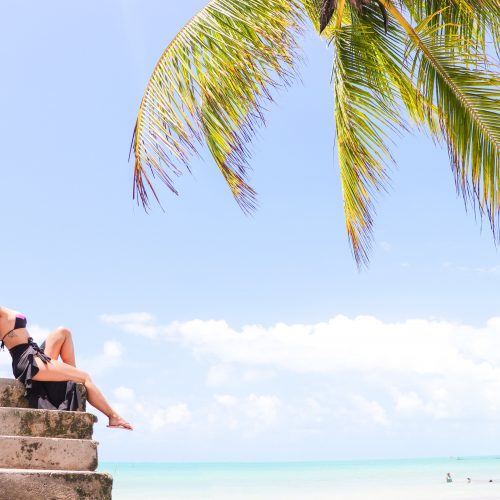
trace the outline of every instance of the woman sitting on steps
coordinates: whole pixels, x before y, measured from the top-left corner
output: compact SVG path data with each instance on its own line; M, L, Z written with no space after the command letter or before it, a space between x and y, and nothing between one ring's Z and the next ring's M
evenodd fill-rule
M60 327L50 334L40 348L30 336L27 327L27 320L25 316L5 307L0 307L0 336L1 344L0 348L7 347L12 357L12 365L14 376L26 386L26 395L31 407L48 409L75 410L79 407L79 395L77 391L75 382L83 384L87 391L88 402L108 417L109 421L108 427L132 430L132 426L116 413L107 402L103 395L91 379L88 373L76 368L74 348L71 333L68 329ZM57 360L60 355L62 361Z

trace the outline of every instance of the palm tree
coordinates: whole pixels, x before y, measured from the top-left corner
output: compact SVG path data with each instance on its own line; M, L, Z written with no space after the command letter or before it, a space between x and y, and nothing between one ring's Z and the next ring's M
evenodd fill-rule
M300 56L299 43L308 21L333 48L332 80L335 96L336 141L348 238L358 266L367 264L371 242L375 197L388 183L388 167L393 161L389 146L393 135L413 127L427 129L435 140L447 145L458 192L483 216L489 219L495 240L500 240L498 220L500 213L500 89L497 65L500 48L500 3L495 0L386 0L211 0L180 31L162 54L147 85L139 110L132 145L135 158L134 196L147 210L151 194L160 202L154 183L157 178L176 194L173 178L189 167L190 160L204 142L244 212L255 208L255 191L247 184L248 147L256 128L264 123L264 105L271 99L273 87L289 85L296 77Z

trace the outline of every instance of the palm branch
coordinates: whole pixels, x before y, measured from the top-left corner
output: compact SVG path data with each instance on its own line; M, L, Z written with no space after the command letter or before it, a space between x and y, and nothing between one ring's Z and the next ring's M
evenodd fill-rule
M272 99L272 88L281 85L287 85L294 75L298 34L301 28L301 9L293 0L247 0L240 2L229 0L212 0L180 31L161 56L148 83L139 110L132 146L135 158L134 193L148 207L148 190L160 201L152 181L156 176L176 194L172 176L180 175L182 166L189 170L190 155L197 154L204 141L239 204L245 211L254 208L254 191L246 181L249 151L247 146L254 134L255 128L264 122L263 107L265 102Z
M499 49L500 8L497 0L402 0L397 5L391 0L212 0L177 35L162 55L149 81L140 106L132 146L135 158L134 193L147 209L151 192L159 202L154 181L155 176L175 192L173 177L189 167L190 159L205 143L241 207L247 211L254 209L255 193L247 181L249 146L257 126L264 124L264 104L273 98L274 87L288 85L296 75L300 35L308 18L316 30L333 48L332 82L335 94L334 114L347 234L358 266L367 263L372 237L376 194L385 189L389 180L388 167L393 161L389 148L395 135L414 127L427 129L436 140L447 144L457 187L462 196L488 217L496 239L500 238L498 220L500 213L500 145L499 80L496 62L490 58Z

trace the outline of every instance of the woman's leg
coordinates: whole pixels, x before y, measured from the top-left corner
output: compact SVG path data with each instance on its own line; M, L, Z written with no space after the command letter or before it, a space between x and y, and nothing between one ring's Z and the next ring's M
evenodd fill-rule
M42 382L49 381L73 381L81 383L86 387L89 403L104 414L109 418L109 426L114 427L121 427L127 429L132 430L132 426L116 413L107 402L101 392L93 382L88 373L68 364L58 361L54 359L46 364L36 356L33 356L39 369L37 375L33 377L33 380Z
M49 334L45 342L45 347L44 352L55 361L60 356L63 362L74 367L76 367L74 346L71 333L69 329L62 327L60 327Z

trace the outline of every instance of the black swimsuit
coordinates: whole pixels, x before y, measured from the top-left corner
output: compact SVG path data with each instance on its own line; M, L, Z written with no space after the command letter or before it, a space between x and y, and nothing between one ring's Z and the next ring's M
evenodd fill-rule
M31 408L64 410L75 411L81 408L81 402L79 393L77 390L76 383L71 381L65 382L39 382L32 379L39 373L39 369L34 359L34 356L38 357L44 364L50 363L51 358L44 353L45 342L39 347L30 336L27 343L20 344L13 347L9 351L12 357L12 368L15 378L24 384L26 389L25 395ZM3 335L1 342L0 349L4 349L4 339L11 333L17 329L26 328L27 320L25 316L17 315L13 329Z
M0 349L3 350L5 346L4 343L4 339L14 331L18 329L26 328L27 324L27 319L24 315L18 314L17 313L15 320L14 328L6 333L2 338L1 340Z

